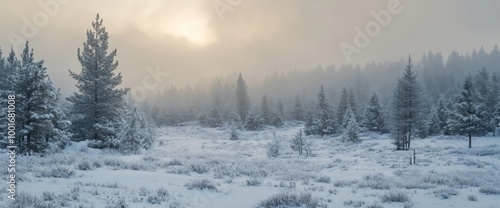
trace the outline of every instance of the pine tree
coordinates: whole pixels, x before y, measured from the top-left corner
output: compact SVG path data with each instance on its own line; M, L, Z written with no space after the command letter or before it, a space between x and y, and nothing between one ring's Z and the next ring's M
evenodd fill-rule
M357 119L358 118L359 118L357 107L356 96L355 98L354 91L350 88L348 92L348 103L349 107Z
M393 134L395 138L395 144L398 150L410 150L411 139L423 129L424 123L422 118L421 100L419 91L420 87L417 81L417 76L413 68L414 67L409 56L408 63L405 68L403 77L399 79L394 95L393 122Z
M453 132L459 134L464 134L468 135L469 141L469 148L471 148L471 139L473 134L482 133L485 128L484 124L480 116L481 112L478 102L479 98L477 93L474 88L471 76L468 76L465 81L462 92L457 96L453 111L451 117L448 121L448 125Z
M298 121L303 121L304 119L304 115L302 106L301 102L299 98L299 96L296 96L295 102L291 113L292 115L292 119Z
M125 123L119 133L118 139L119 137L118 148L121 152L129 154L133 154L137 153L141 150L146 150L152 147L154 141L155 135L154 131L151 125L149 120L146 118L144 113L140 112L130 104L129 111L125 117Z
M498 75L495 73L492 74L491 89L491 96L488 97L488 101L493 107L492 114L491 112L492 118L489 124L489 125L493 127L494 131L493 130L493 135L497 134L498 130L500 130L500 86L499 82L500 82Z
M115 75L115 71L118 66L118 62L114 60L117 50L108 51L108 34L98 13L94 22L92 22L92 29L87 31L87 39L83 46L83 50L78 49L77 57L82 67L82 71L78 74L70 70L71 77L78 81L76 85L79 91L67 98L73 105L71 111L76 117L73 122L72 131L76 140L93 140L92 146L102 148L116 146L107 142L115 139L121 127L122 115L126 105L124 101L124 96L129 89L124 89L118 88L122 81L121 73Z
M360 141L359 132L359 127L354 114L350 109L349 107L347 112L346 110L346 115L347 125L342 136L344 142L348 142L347 141L355 143Z
M317 133L322 136L326 135L330 135L336 132L335 123L334 119L333 121L332 113L329 106L326 98L325 91L323 86L322 84L320 91L318 95L318 101L317 116L318 120L317 123L318 127L318 131Z
M261 117L265 125L270 125L272 122L272 113L269 107L267 97L265 95L262 97L261 104Z
M384 118L377 94L374 92L370 99L369 103L368 104L365 109L364 116L363 116L365 120L363 125L367 130L372 131L379 132L385 128L385 123Z
M349 96L348 92L346 88L343 88L342 91L340 101L337 110L337 114L338 124L341 125L344 123L344 116L349 104Z
M350 121L351 116L355 114L354 113L351 109L350 105L348 105L344 115L343 117L343 121L344 123L342 125L342 130L345 131L347 126Z
M59 94L54 88L43 65L45 61L35 61L33 49L31 50L27 41L25 47L21 55L21 61L19 67L18 75L15 86L16 100L18 104L16 111L16 122L18 127L17 144L20 153L43 152L49 147L49 142L57 141L58 142L63 141L62 147L66 136L63 125L64 121L64 114L60 113L60 109L56 109L58 102Z
M285 115L284 116L285 112L285 108L283 102L282 103L281 99L279 99L276 105L277 112L278 116L282 119L284 119Z
M250 100L248 95L247 88L246 84L241 74L241 72L238 77L237 83L236 86L236 103L237 113L240 117L240 121L245 122L245 120L247 116L250 109Z

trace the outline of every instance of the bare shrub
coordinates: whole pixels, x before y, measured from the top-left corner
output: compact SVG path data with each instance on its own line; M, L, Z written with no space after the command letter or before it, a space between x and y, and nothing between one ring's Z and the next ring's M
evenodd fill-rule
M257 206L257 208L272 208L293 207L320 208L319 199L314 197L309 193L302 193L298 194L294 193L289 193L283 192L285 193L280 193L260 202Z
M383 203L390 202L401 202L399 203L409 202L410 200L410 198L407 193L398 191L398 192L393 191L391 192L390 192L383 194L380 198Z
M436 190L433 192L435 196L440 198L443 199L447 199L451 197L452 196L458 195L458 191L452 188L443 188L445 189L440 189Z
M498 189L497 189L490 187L483 187L481 188L480 188L479 192L487 195L500 195L500 190Z
M206 189L209 190L218 191L218 189L214 183L213 181L207 179L203 179L201 180L193 180L185 185L189 190L193 189L202 190Z

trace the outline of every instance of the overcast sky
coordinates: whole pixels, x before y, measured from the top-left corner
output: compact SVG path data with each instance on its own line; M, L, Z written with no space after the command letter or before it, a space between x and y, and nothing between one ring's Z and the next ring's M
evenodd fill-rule
M442 51L445 57L454 49L463 52L484 46L487 51L500 42L500 1L490 0L475 1L469 0L402 0L398 1L307 0L153 0L143 1L121 0L81 0L60 0L57 7L49 6L51 12L43 9L40 3L58 1L54 0L25 1L3 0L0 9L0 44L5 55L10 48L12 35L27 38L35 50L36 59L44 59L54 83L67 95L74 89L74 81L69 78L68 69L79 71L80 67L75 53L85 40L85 33L99 12L110 35L110 47L118 50L119 71L124 75L124 85L131 87L139 85L146 74L146 67L159 68L171 75L162 85L194 83L203 78L209 79L215 76L224 76L235 71L241 71L249 79L255 80L270 72L296 69L308 70L319 65L340 65L346 63L363 64L369 61L393 61L411 53L419 59L425 51ZM367 25L371 25L372 35L370 41L347 59L340 46L342 43L355 47L356 27L363 31ZM378 29L376 19L371 12L379 13L383 10L392 11L390 20ZM23 33L24 25L34 23L37 32ZM214 8L216 2L219 9Z

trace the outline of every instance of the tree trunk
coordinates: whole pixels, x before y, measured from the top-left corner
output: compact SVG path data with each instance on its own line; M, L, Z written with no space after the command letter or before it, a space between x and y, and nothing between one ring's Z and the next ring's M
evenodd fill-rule
M471 148L471 139L472 133L473 132L469 131L469 146L467 147Z

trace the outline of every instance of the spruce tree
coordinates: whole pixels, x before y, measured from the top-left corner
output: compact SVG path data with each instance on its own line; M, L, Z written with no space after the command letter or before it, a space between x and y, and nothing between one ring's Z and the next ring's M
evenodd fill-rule
M245 122L245 121L250 109L250 100L248 95L247 88L245 81L240 72L236 85L236 107L237 113L239 116L241 122Z
M408 150L411 148L411 139L421 131L423 131L424 125L422 115L420 87L417 81L417 77L410 57L409 56L408 63L405 68L403 77L399 79L394 95L393 108L393 133L397 149Z
M296 96L294 105L291 113L292 115L292 119L298 121L303 121L304 119L304 115L302 106L301 101L300 102L299 96Z
M43 65L45 61L35 61L33 48L31 50L27 41L21 56L17 80L14 89L16 96L17 109L16 110L16 122L18 127L17 144L19 148L19 152L25 153L38 152L44 152L49 146L49 142L58 142L63 141L63 145L59 144L60 148L64 146L66 138L65 127L65 115L56 107L61 107L58 103L59 94L53 86Z
M317 124L318 130L317 134L321 135L321 136L334 134L336 130L335 126L335 122L333 119L332 113L327 101L324 88L322 84L320 91L318 95L317 117L318 119Z
M448 124L450 128L454 133L467 135L469 139L469 148L471 148L472 135L477 134L484 132L485 127L483 122L480 116L481 112L480 107L478 103L479 100L477 92L475 91L471 76L468 76L465 81L462 92L457 96L455 104L453 106L453 111L451 117L448 121Z
M115 140L122 123L122 115L125 108L124 96L129 89L118 88L122 81L122 77L120 73L116 74L115 71L118 66L118 62L114 60L117 50L108 51L108 41L109 37L102 20L98 14L92 24L92 28L86 32L87 38L83 45L83 49L78 48L77 56L82 68L80 73L70 71L70 76L76 80L78 91L66 99L72 103L71 113L76 117L73 121L72 130L75 140L93 140L92 146L100 148L111 147L117 148L117 144L109 143L113 140Z
M281 99L279 99L276 105L277 111L278 116L282 119L284 119L285 115L285 108L283 102L282 103Z
M344 116L349 104L349 97L348 92L346 88L343 88L342 91L339 104L337 110L337 121L339 125L342 125L344 122Z
M262 98L261 103L261 118L263 121L265 125L270 125L272 122L272 113L269 107L268 103L267 96L264 95Z
M369 131L379 132L385 128L385 123L384 118L377 94L374 92L371 97L369 102L365 109L364 116L364 122L363 126Z
M358 142L360 141L359 132L359 127L354 114L353 111L349 110L351 109L349 107L347 112L346 110L346 118L344 118L348 121L346 122L347 124L342 136L344 142L354 142L352 143Z

